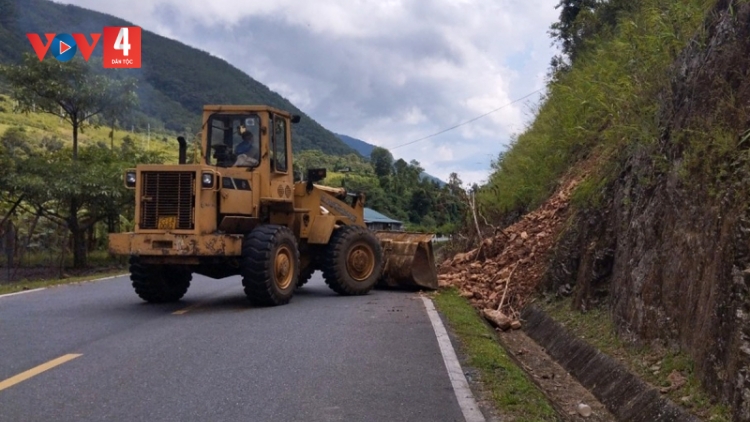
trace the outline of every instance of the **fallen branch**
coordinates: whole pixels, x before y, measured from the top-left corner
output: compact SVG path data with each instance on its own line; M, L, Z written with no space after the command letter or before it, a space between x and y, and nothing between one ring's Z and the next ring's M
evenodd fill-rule
M499 311L500 311L504 303L505 298L511 281L512 276L518 266L520 262L517 262L506 280L506 283L504 291L499 305L497 309Z
M475 260L479 258L484 244L484 240L478 223L474 191L472 191L471 198L469 203L472 213L476 228L478 238L480 243L479 246Z

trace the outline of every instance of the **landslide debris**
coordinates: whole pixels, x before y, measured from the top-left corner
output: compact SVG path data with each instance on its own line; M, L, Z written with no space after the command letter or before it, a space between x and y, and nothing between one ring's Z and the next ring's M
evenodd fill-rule
M503 330L521 328L518 319L520 312L536 292L543 275L547 271L548 255L567 218L571 193L585 176L569 178L551 197L536 210L525 215L521 220L482 242L481 246L468 252L459 254L443 262L438 269L439 286L444 287L453 286L459 289L461 295L469 300L473 306L481 310L484 317L495 326Z

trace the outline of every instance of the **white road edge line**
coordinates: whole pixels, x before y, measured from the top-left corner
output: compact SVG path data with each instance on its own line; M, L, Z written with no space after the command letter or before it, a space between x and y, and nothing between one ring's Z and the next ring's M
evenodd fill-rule
M45 288L39 288L35 289L28 290L12 293L1 295L0 294L0 298L7 297L24 294L39 291L47 289Z
M109 280L129 275L127 274L122 274L113 276L90 280L84 280L77 282L69 283L71 284L97 282ZM17 292L1 295L0 294L0 298L13 296L40 291L47 289L46 287L41 287L43 288L39 288Z
M116 275L97 279L89 280L82 280L81 283L96 282L109 280L131 275L128 273L124 273L122 274Z
M437 312L431 299L424 296L421 296L436 335L443 359L457 399L463 414L466 422L484 422L486 421L475 400L473 395L446 330L438 313Z

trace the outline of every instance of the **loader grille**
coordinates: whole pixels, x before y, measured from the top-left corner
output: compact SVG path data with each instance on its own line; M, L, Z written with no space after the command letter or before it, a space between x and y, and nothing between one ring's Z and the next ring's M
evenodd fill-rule
M142 187L140 229L183 230L189 230L194 229L195 183L196 174L192 172L142 172Z

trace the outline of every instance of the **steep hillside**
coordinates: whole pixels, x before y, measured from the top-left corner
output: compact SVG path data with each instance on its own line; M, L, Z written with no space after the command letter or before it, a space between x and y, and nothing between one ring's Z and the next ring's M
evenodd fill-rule
M660 133L652 140L635 145L620 158L617 177L607 180L602 193L600 206L581 211L574 225L562 238L549 282L551 289L568 282L575 286L575 301L579 307L591 306L605 296L622 335L635 335L640 342L662 341L666 344L686 351L696 362L696 371L706 387L716 398L733 406L734 420L750 421L750 342L746 334L750 331L750 234L750 157L748 153L748 117L750 113L750 82L747 77L750 67L750 4L720 0L709 14L706 24L669 69L670 83L661 93L657 114Z
M620 338L636 345L653 345L691 357L690 374L696 376L717 403L729 405L735 421L750 421L750 209L750 78L750 4L746 1L722 0L689 0L677 2L611 0L575 11L580 15L563 15L559 28L571 60L561 63L549 84L549 94L529 129L495 162L495 172L480 193L480 210L510 230L528 223L539 204L550 205L549 195L562 185L561 176L586 164L594 167L571 195L570 214L549 253L518 254L522 266L547 268L533 280L524 272L525 287L539 286L556 295L571 294L577 310L605 309L615 323ZM456 283L478 302L489 301L484 278ZM492 262L493 273L507 275L514 266L508 267ZM696 411L701 406L678 394L677 398ZM504 279L490 280L498 286ZM537 241L529 229L527 237Z
M318 149L331 154L346 154L354 152L333 134L308 117L287 100L226 62L207 53L144 30L142 36L142 68L127 72L139 80L140 113L130 123L144 128L148 122L154 127L165 125L167 129L179 132L188 129L194 133L200 124L199 114L204 104L268 104L303 116L302 121L294 127L294 145L297 150ZM61 5L45 0L0 0L0 63L18 62L24 52L34 52L25 37L25 33L100 33L103 26L111 25L118 26L135 25L121 19L70 5ZM102 53L102 43L98 42L93 57L100 57ZM48 53L48 59L53 60Z

